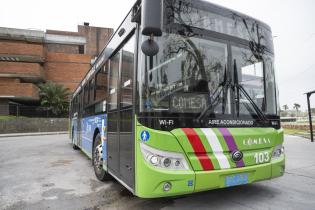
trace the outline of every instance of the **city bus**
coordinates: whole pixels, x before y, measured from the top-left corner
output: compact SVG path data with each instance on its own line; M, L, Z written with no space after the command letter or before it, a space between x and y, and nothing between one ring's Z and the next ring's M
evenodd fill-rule
M70 135L74 149L79 149L91 159L96 177L102 181L115 179L136 196L144 198L175 196L216 189L249 184L282 176L285 170L284 137L280 124L278 92L275 73L273 39L271 28L265 23L236 11L201 0L142 0L137 1L97 58L92 66L76 89L71 99L70 118L71 126Z

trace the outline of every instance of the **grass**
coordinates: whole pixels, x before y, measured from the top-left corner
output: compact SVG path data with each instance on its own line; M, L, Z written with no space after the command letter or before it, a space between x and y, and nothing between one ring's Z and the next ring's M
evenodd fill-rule
M292 135L302 133L308 133L306 131L297 129L284 129L284 133L290 135Z
M309 121L296 121L298 122L294 122L297 124L309 124ZM315 124L315 121L312 121L313 124Z
M310 133L308 131L296 129L284 129L284 133L288 135L292 135L299 136L306 138L310 138Z
M6 121L19 118L25 118L27 117L23 117L9 116L0 116L0 121Z

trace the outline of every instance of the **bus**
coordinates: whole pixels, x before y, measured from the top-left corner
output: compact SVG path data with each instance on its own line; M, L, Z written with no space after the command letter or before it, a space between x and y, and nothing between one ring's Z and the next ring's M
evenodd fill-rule
M236 11L202 0L138 0L108 42L76 89L71 99L70 115L71 129L70 135L74 149L79 149L91 159L96 176L100 181L115 179L136 196L144 198L175 196L216 189L249 184L282 176L285 170L284 135L280 124L278 90L276 80L272 29L265 23Z

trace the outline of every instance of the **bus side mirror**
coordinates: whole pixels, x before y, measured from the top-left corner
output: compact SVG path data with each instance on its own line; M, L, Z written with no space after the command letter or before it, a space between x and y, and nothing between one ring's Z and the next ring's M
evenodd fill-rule
M150 38L143 42L141 46L141 49L143 53L147 56L151 56L150 57L154 56L159 53L159 48L158 44L154 41L153 37L150 37Z
M162 36L162 0L142 0L142 15L141 19L142 29L142 34L146 36Z
M156 55L159 51L159 47L157 43L154 41L154 37L162 36L162 0L142 0L142 15L141 19L142 29L142 35L147 36L150 38L143 42L141 48L143 53L146 55L151 57Z

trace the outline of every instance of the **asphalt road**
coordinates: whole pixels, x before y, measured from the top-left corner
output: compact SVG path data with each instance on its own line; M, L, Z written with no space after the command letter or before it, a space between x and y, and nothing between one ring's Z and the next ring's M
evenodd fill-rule
M115 181L101 182L97 181L94 175L91 163L81 152L72 150L67 135L55 135L53 136L35 136L0 138L0 209L29 209L34 210L41 209L56 209L60 210L83 209L124 209L133 210L137 209L164 210L178 209L182 210L201 209L238 209L242 210L253 209L282 209L315 210L315 143L311 144L308 140L296 137L287 136L285 142L287 161L285 177L244 186L217 190L174 198L150 199L142 199L135 197Z

